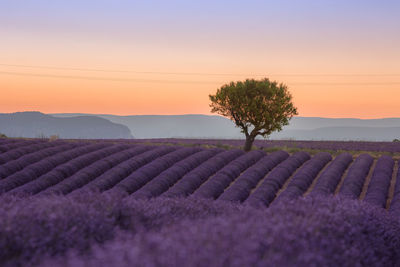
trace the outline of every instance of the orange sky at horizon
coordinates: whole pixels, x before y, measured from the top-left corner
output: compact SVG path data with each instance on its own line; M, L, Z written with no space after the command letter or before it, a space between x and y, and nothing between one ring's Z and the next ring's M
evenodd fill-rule
M400 23L393 7L377 9L371 3L352 7L345 1L339 1L337 9L322 5L311 9L315 3L307 0L307 5L294 6L292 11L275 4L275 20L265 20L262 12L251 5L221 4L220 9L232 8L232 17L221 18L217 8L213 15L208 9L201 10L191 18L182 10L175 9L169 14L162 9L154 11L152 6L147 7L156 13L141 17L148 24L139 25L130 13L123 17L123 5L131 5L124 2L116 12L114 21L108 23L104 11L91 14L93 21L83 18L73 18L75 10L71 8L59 22L54 14L64 14L63 3L53 7L55 13L50 12L39 20L36 13L29 17L22 13L20 21L11 16L0 22L9 27L0 27L0 113L10 113L20 111L39 111L45 113L83 113L129 115L211 114L208 95L214 93L223 84L248 78L269 78L288 85L300 116L340 118L371 118L400 117L400 35L395 33ZM237 14L243 14L243 8L248 9L246 25L235 20ZM288 19L279 15L290 11L292 16ZM85 5L78 1L72 1L76 6ZM165 20L153 20L165 15ZM372 21L371 14L377 15Z
M153 82L110 81L96 80L67 79L56 77L41 77L1 75L2 88L7 88L3 93L0 101L1 113L8 113L23 111L40 111L44 113L87 113L125 115L134 115L157 114L161 115L184 114L210 114L208 95L213 93L225 82L210 81L198 84L182 79L179 83ZM293 96L293 100L298 109L300 116L317 117L348 118L349 117L366 118L400 117L399 107L400 91L399 84L387 85L385 90L379 89L380 85L352 85L353 89L349 90L346 85L317 85L299 84L303 82L290 82L288 78L286 83ZM195 81L203 82L202 78ZM376 94L378 89L382 94ZM242 80L233 78L229 80ZM313 82L318 84L318 80Z

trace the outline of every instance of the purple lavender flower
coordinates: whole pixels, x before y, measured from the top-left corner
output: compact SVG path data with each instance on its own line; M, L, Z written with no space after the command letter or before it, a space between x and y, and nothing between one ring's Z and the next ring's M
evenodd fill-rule
M338 185L343 174L347 168L353 160L352 155L348 153L343 153L338 156L335 159L323 172L320 176L315 186L310 194L313 195L326 195L334 193L337 186Z
M252 166L243 172L241 174L233 183L230 187L226 189L222 195L217 200L234 201L238 201L243 202L249 195L252 189L256 187L260 180L270 171L277 165L289 157L289 153L282 151L277 151L265 156Z
M390 182L392 178L394 163L393 159L389 156L385 155L379 158L373 172L364 200L365 201L371 204L377 205L385 209L388 196L389 186L390 188Z
M373 158L367 154L363 154L358 157L350 167L348 172L340 189L339 194L350 198L355 199L359 197L361 193L364 182L369 172L371 166L373 162Z

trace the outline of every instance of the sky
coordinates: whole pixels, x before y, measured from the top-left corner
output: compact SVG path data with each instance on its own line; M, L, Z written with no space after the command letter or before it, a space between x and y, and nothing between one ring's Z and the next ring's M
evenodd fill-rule
M148 114L211 114L208 95L216 92L223 84L248 78L267 78L287 85L300 116L347 118L369 118L400 117L400 1L390 0L306 0L246 1L224 0L181 1L75 0L64 1L58 0L1 0L0 5L0 113L23 111L40 111L46 113L88 113L125 115Z

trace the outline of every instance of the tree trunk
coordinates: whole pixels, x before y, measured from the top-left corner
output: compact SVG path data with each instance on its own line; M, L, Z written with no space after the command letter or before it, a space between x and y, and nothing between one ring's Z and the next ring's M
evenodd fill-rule
M247 152L251 150L252 149L252 145L254 141L255 138L251 136L246 136L246 140L244 148L244 151Z

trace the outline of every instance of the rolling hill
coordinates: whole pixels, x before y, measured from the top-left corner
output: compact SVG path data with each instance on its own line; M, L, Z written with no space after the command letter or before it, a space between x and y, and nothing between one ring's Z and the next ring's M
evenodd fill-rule
M126 126L116 123L115 123L103 118L92 116L76 116L69 118L63 118L55 117L38 112L16 112L18 113L0 114L0 132L10 137L21 137L36 138L42 136L46 136L57 135L61 138L72 139L103 139L110 138L114 139L121 138L127 139L133 137L130 131Z

